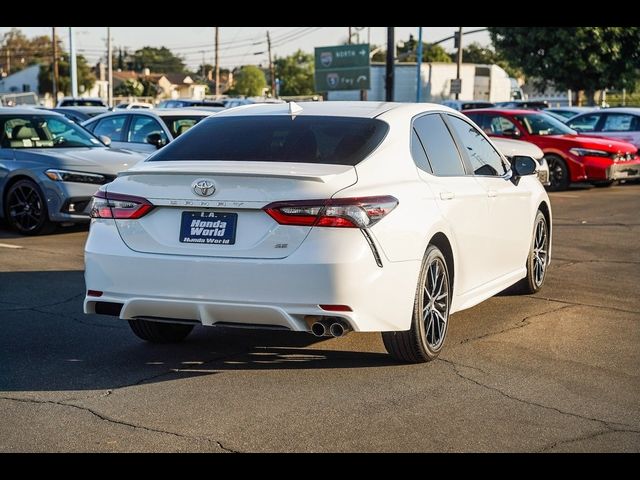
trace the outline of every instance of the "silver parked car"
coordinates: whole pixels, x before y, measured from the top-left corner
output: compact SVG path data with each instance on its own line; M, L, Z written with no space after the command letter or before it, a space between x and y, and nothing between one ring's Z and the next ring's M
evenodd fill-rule
M622 107L618 108L608 108L578 115L572 118L566 122L569 127L579 132L591 136L606 137L628 142L640 148L640 108Z
M545 186L550 186L550 172L548 164L544 156L544 152L536 145L530 142L518 140L497 137L493 137L492 140L501 153L511 161L512 157L517 155L522 156L529 156L537 160L538 166L536 170L537 176L541 183Z
M0 216L5 218L10 227L23 234L32 235L47 232L56 223L76 223L89 221L91 197L100 186L113 180L120 171L124 171L145 158L144 155L110 148L89 132L60 114L53 112L27 108L0 108Z
M170 109L149 109L119 110L113 111L94 117L82 123L84 127L98 136L104 136L109 138L113 147L121 148L149 154L164 146L192 127L199 121L217 112L192 108Z

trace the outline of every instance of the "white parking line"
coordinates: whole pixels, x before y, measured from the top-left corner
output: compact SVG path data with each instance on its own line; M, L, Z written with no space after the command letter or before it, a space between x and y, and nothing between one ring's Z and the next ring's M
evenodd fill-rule
M0 243L0 248L18 249L22 249L23 248L22 246L14 245L10 244Z

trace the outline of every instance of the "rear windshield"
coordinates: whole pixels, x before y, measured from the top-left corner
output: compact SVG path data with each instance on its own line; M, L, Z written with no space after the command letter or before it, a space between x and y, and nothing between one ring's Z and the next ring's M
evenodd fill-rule
M320 116L302 116L294 117L280 115L276 116L251 116L211 117L201 122L176 140L158 151L149 161L176 161L187 160L289 162L355 165L364 159L382 142L389 128L385 122L376 119L364 118Z

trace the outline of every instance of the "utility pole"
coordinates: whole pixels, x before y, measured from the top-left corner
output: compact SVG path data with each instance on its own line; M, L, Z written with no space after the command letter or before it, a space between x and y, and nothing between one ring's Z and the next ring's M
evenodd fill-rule
M203 49L201 52L202 56L201 73L201 74L203 78L204 79L206 75L205 64L205 52Z
M74 98L78 96L77 65L76 52L74 38L74 27L69 27L69 35L70 57L71 83L72 89L72 95Z
M267 32L268 54L269 65L271 81L271 86L272 96L276 97L275 76L275 72L274 65L272 59L272 53L270 35L268 30Z
M215 85L215 93L216 97L220 95L220 89L219 85L220 81L220 77L219 54L219 27L215 27Z
M419 27L418 36L418 42L416 58L417 66L417 88L416 101L417 103L421 102L421 86L422 88L421 79L421 71L423 51L423 47L422 36L423 32L422 27Z
M386 101L393 101L394 97L394 66L395 42L394 27L387 27L387 41L386 64L385 97Z
M52 27L52 46L53 64L52 62L53 78L52 85L54 105L54 108L57 102L58 82L58 59L57 48L56 27Z
M110 27L107 27L107 53L108 61L107 59L108 75L108 104L109 108L113 108L113 65L112 58L113 54L112 49L112 42L110 30Z
M352 44L352 27L348 27L348 44Z
M462 31L463 27L459 27L458 34L458 40L457 63L457 70L456 79L460 79L461 70L462 62ZM458 100L460 94L456 92L455 96L456 100Z

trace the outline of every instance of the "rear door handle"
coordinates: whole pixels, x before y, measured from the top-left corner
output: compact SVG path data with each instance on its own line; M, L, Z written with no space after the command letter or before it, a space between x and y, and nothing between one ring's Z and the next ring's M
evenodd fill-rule
M488 190L487 193L488 197L494 198L492 197L497 197L497 192L494 190Z
M443 200L450 200L454 198L455 198L455 194L452 192L440 192L440 198Z

